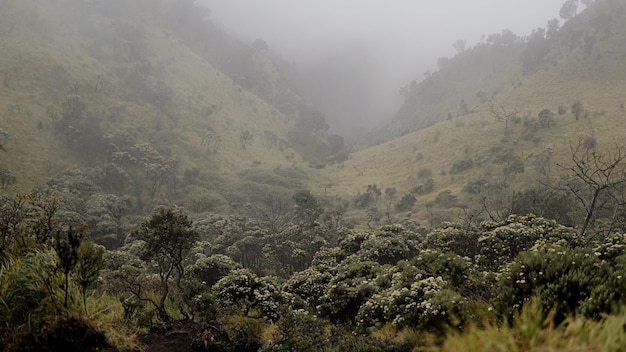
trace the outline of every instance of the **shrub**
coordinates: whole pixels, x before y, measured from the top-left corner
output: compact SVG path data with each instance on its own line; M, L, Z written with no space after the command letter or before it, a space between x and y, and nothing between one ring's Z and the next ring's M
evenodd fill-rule
M529 251L521 253L519 257L506 268L501 277L494 306L500 312L506 317L511 318L533 295L537 295L543 307L552 307L555 312L554 318L556 323L562 321L567 315L577 312L594 319L599 319L602 313L609 313L615 303L621 301L623 297L618 285L618 278L613 273L608 263L601 261L590 249L571 249L556 245L546 245Z
M573 101L571 108L576 120L578 120L582 117L586 117L585 114L585 109L581 101L577 100L574 103Z
M412 209L416 202L416 199L414 195L410 193L407 193L396 203L395 207L397 211L408 211Z
M298 178L294 178L295 174L281 171L277 172L270 170L258 168L250 168L239 173L238 176L243 180L266 185L282 187L290 189L297 189L303 186L302 182Z
M449 190L444 190L440 192L439 192L437 196L434 201L437 204L443 207L450 207L454 205L457 201L458 197L455 195Z
M485 269L493 271L497 271L500 266L511 262L516 258L519 253L530 249L536 245L544 244L578 245L577 237L571 228L567 228L553 221L537 217L533 215L521 216L512 215L502 222L485 222L482 225L484 231L478 241L480 248L480 253L477 259L477 263Z
M387 264L394 264L401 260L408 260L417 254L419 243L421 239L420 235L404 229L401 225L387 225L373 232L363 241L360 249L357 253L358 256L366 260L372 260L382 265Z
M382 327L385 323L390 323L397 327L403 327L408 326L416 328L445 333L447 327L460 327L467 319L467 301L457 293L448 289L446 281L439 277L425 276L419 273L411 277L405 274L393 273L391 287L375 294L362 305L356 317L357 327L362 330Z
M420 179L428 178L432 176L432 170L428 168L424 168L426 169L420 169L417 174L417 177Z
M424 250L408 263L415 267L423 274L431 276L440 276L453 288L459 288L466 282L471 273L472 266L469 257L463 258L454 253L443 253L438 251L428 250Z
M226 211L228 208L228 204L225 198L220 194L204 187L203 187L193 185L188 187L187 195L181 199L180 203L184 208L196 213L207 212L215 212L217 213Z
M216 254L209 257L202 256L196 260L194 264L186 266L184 270L184 277L190 280L195 280L203 287L207 289L214 285L218 281L229 274L233 270L241 268L241 265L232 260L231 258L221 254Z
M279 307L283 301L282 295L275 283L268 278L260 278L247 269L238 269L231 271L229 275L219 280L212 288L215 294L217 301L222 307L240 309L245 317L250 316L256 314L271 321L276 321L279 317Z
M474 166L474 162L470 159L461 159L463 160L458 160L454 162L452 167L450 171L450 174L457 174L467 170L473 167Z
M264 350L273 351L315 351L326 350L329 346L331 342L331 329L327 321L323 320L316 316L305 311L297 310L284 310L279 321L275 324L276 329L272 337L272 341L266 345Z
M321 298L325 293L331 280L332 280L335 270L321 270L314 267L310 267L302 271L296 273L287 281L283 287L283 291L292 294L290 305L294 308L298 308L317 307L321 302Z
M435 186L435 182L433 178L428 178L427 180L414 186L411 190L410 193L414 194L415 195L424 195L429 193L433 190Z
M447 252L454 253L462 257L466 257L473 259L480 252L479 241L479 233L462 229L458 226L451 224L445 224L441 227L435 229L427 235L425 239L420 246L422 250L432 250L447 253Z
M337 274L330 282L324 294L321 298L321 303L319 306L320 313L325 316L336 322L353 322L362 304L370 298L374 293L378 291L378 286L376 280L381 270L380 266L377 262L359 260L355 259L344 261L337 269Z
M370 184L364 193L359 194L355 196L353 200L355 207L362 209L367 208L371 206L375 206L379 199L382 194L381 190L377 186L376 184Z
M484 176L480 176L478 177L473 179L469 181L464 185L463 190L465 192L472 194L478 194L488 187L489 183L486 177Z

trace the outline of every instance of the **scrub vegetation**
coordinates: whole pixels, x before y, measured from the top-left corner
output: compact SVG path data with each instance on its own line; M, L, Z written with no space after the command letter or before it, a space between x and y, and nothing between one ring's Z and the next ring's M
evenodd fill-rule
M520 351L623 350L626 289L626 143L623 139L624 43L626 39L626 7L617 0L566 1L560 14L564 24L554 21L522 38L504 29L469 49L463 41L456 42L457 56L439 60L439 70L403 89L404 105L386 127L352 142L331 131L326 117L299 94L297 69L260 38L247 45L223 31L211 21L210 13L190 0L112 1L46 0L0 1L0 44L0 160L0 351Z

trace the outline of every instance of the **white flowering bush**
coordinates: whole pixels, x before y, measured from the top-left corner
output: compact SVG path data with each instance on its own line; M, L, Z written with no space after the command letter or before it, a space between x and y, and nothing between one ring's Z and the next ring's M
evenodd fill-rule
M256 275L247 269L237 269L232 271L229 275L219 280L212 288L218 304L224 307L235 309L240 309L245 316L250 316L254 314L272 321L276 321L279 317L279 308L283 302L283 296L280 290L274 282L266 277L261 278Z
M403 327L408 326L416 328L442 332L446 326L458 326L467 319L467 301L459 294L449 289L446 281L442 277L425 276L419 273L410 278L406 277L406 273L398 272L393 275L391 287L375 294L361 306L356 317L357 327L362 330L368 330L372 328L379 328L388 323L392 324L397 327Z
M626 255L626 234L618 233L613 233L605 237L602 242L592 244L593 251L601 260L606 261L613 265L621 265L622 260Z
M354 230L344 229L338 233L339 241L339 248L344 252L346 256L349 255L356 254L360 250L363 243L372 236L369 232Z
M330 318L331 320L341 322L352 322L362 304L370 298L374 293L378 291L379 286L376 280L381 272L381 266L375 262L358 260L355 256L344 261L337 269L337 273L329 283L324 294L321 298L318 308L322 315Z
M362 243L360 255L368 260L376 261L380 264L394 264L401 260L408 260L417 254L421 236L413 232L405 230L401 225L388 225L382 227L374 233Z
M437 228L427 234L425 240L420 244L420 248L425 249L434 250L445 253L450 252L454 253L462 257L467 257L472 259L478 254L480 249L478 243L479 233L462 228L458 225L446 223L445 226Z
M290 305L295 308L298 307L304 308L309 307L317 307L321 302L321 298L325 293L334 275L334 271L324 270L320 270L314 267L311 267L300 272L296 273L287 281L283 287L283 291L291 294L290 301Z
M435 276L440 276L449 283L451 287L459 288L467 284L469 279L472 274L473 266L469 258L463 258L453 253L442 253L438 251L428 250L424 250L408 263L419 270L423 274Z
M621 276L615 273L607 262L601 260L589 249L582 248L574 249L556 245L547 245L523 253L513 262L507 266L501 276L494 305L497 310L510 319L527 302L534 296L538 296L544 309L554 309L556 322L563 319L569 314L577 312L592 318L599 318L602 313L608 313L614 304L624 299L620 287Z
M340 234L341 239L339 243L341 249L348 255L354 254L360 257L364 260L374 261L380 264L394 264L401 260L408 260L418 253L421 240L421 235L406 229L401 225L387 225L375 230L367 232L363 231L348 231Z
M187 265L184 269L184 277L181 283L184 293L194 313L206 320L214 318L216 311L215 299L210 291L211 287L221 279L226 276L233 270L241 268L241 265L233 261L231 258L224 255L218 254L207 257L203 254L197 254L197 259L193 264Z
M574 231L553 221L531 215L523 216L512 215L507 220L500 222L486 222L482 224L483 232L479 238L480 253L476 258L476 262L486 270L497 271L501 266L511 262L516 258L518 254L540 244L556 244L572 246L580 245L578 239Z
M241 265L237 263L229 257L221 254L216 254L209 257L204 256L200 256L194 263L187 266L184 268L185 277L189 279L195 279L202 287L207 289L214 285L218 280L226 276L233 270L241 268Z

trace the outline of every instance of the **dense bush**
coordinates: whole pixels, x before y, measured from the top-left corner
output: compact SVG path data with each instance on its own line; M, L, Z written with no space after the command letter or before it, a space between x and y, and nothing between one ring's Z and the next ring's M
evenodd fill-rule
M425 276L419 273L412 275L407 275L407 270L392 274L391 287L375 294L361 306L356 317L357 324L361 329L378 328L389 322L399 327L408 326L428 330L436 330L440 333L445 332L445 328L450 326L457 327L467 320L466 300L457 293L447 289L448 284L441 277Z
M224 277L217 282L212 288L215 293L217 302L223 307L238 310L245 316L260 317L273 321L277 321L280 315L279 309L284 300L282 293L276 284L270 278L261 278L246 269L236 269L231 271L229 275Z
M479 239L480 253L477 258L477 263L482 267L488 270L496 271L503 265L511 262L516 258L519 253L530 249L534 246L546 243L551 243L564 245L575 246L579 243L576 235L573 230L560 225L554 221L548 220L531 215L526 216L511 216L503 222L486 222L482 224L483 232Z
M425 236L425 240L420 245L423 249L439 251L443 253L453 253L463 257L474 259L480 251L479 241L480 233L466 230L453 224L445 223L440 227L435 229Z
M335 322L349 323L353 322L362 304L368 300L379 288L376 279L381 271L380 264L375 262L358 260L354 258L345 261L338 266L336 276L334 276L328 285L324 294L320 299L321 303L319 306L320 313Z
M544 309L554 309L556 323L560 322L569 314L578 313L594 319L599 319L603 313L610 313L614 305L623 300L621 279L613 272L608 263L601 261L590 249L573 249L556 245L544 245L532 250L521 253L517 259L507 266L502 275L497 291L497 296L494 305L497 311L510 318L534 295L538 296Z
M416 199L414 195L410 193L406 193L396 204L395 207L397 211L410 211L416 203Z

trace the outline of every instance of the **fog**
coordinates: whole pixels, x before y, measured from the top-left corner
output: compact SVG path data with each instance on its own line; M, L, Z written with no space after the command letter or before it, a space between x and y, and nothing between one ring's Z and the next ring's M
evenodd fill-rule
M456 53L452 44L459 39L467 41L468 48L480 41L482 36L500 32L508 28L520 36L529 35L532 29L545 26L549 19L558 18L559 10L564 0L531 0L523 1L501 0L450 0L428 1L406 0L317 0L313 1L275 0L197 0L211 9L211 20L249 44L257 38L263 38L274 52L295 63L308 83L306 92L310 102L327 115L327 119L335 130L344 134L355 133L355 122L362 128L370 128L390 119L401 104L398 89L414 79L421 80L425 71L436 70L436 59L443 56L451 57Z

